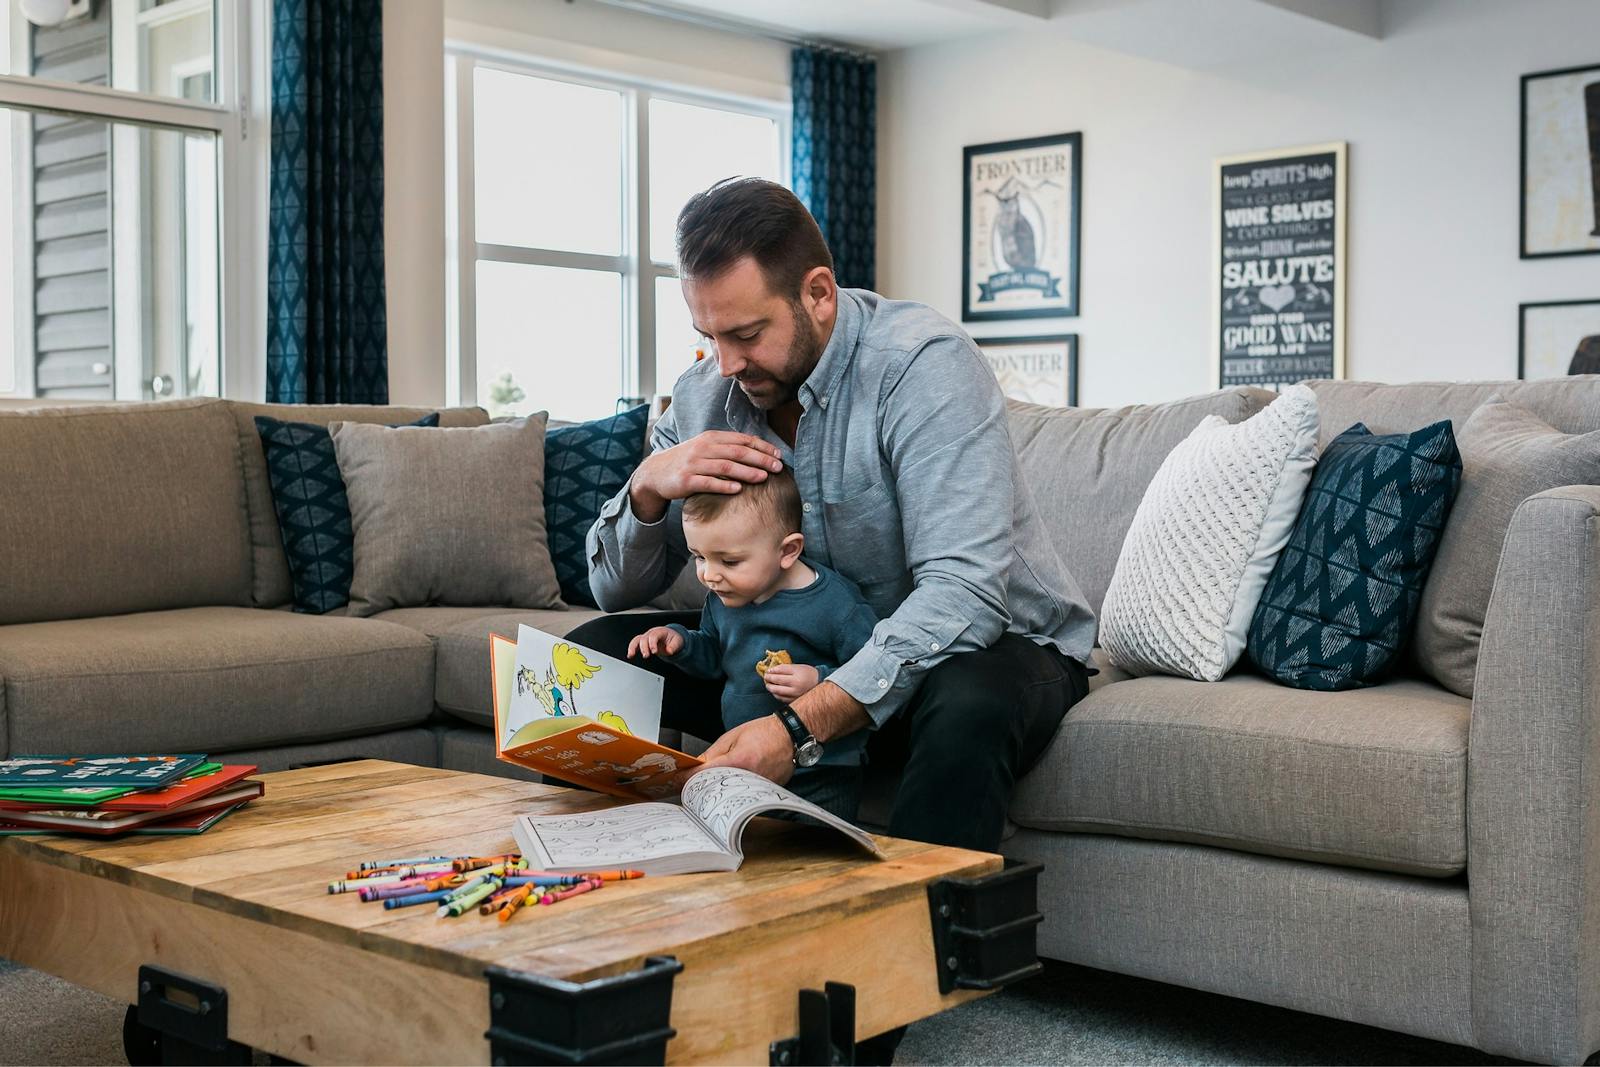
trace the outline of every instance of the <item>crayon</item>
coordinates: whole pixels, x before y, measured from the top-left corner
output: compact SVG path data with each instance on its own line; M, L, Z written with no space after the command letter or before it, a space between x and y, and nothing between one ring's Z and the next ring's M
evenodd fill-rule
M644 877L644 873L636 870L611 870L613 871L585 872L583 877L603 881L632 880Z
M566 889L545 894L539 898L539 904L550 905L580 894L592 891L601 888L604 883L597 879L590 879Z
M442 900L437 912L440 917L457 917L473 909L494 891L495 883L491 881L479 886L465 896Z
M530 876L519 874L506 876L505 882L509 886L521 887L529 885L543 887L561 887L577 884L585 880L582 876L546 875Z
M454 869L447 863L429 865L382 868L365 871L351 871L346 873L346 880L368 882L375 878L404 878L443 873L449 873Z
M501 885L503 886L479 904L479 915L487 915L499 909L512 897L521 892L523 888Z
M459 884L459 875L452 875L435 879L416 879L393 884L361 889L358 895L362 901L367 902L422 892L431 892L456 888Z
M394 874L365 878L346 879L329 883L328 890L330 894L343 893L376 886L397 884L413 876L403 876L399 874Z
M358 864L358 871L370 871L385 868L425 865L440 863L450 864L455 857L445 856L425 856L409 858L374 861L366 861Z
M521 860L520 854L513 853L496 856L482 857L464 857L453 860L452 865L456 871L461 872L492 865Z
M384 909L392 909L440 901L446 896L446 891L436 891L389 898L382 901Z
M523 887L507 900L505 904L498 911L498 921L503 923L509 921L517 910L527 905L531 897L532 887Z
M485 889L492 893L503 887L503 879L493 876L489 876L484 878L468 881L448 891L450 895L444 898L448 901L464 900L471 896L481 901L482 897L478 895L478 890Z

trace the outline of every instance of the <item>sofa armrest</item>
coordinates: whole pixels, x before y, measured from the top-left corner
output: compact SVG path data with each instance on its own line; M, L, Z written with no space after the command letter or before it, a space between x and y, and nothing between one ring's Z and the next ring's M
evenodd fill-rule
M1600 1045L1600 609L1600 486L1571 486L1539 493L1518 506L1506 536L1484 627L1474 690L1469 746L1467 814L1475 1043L1484 1050L1551 1063L1580 1063Z

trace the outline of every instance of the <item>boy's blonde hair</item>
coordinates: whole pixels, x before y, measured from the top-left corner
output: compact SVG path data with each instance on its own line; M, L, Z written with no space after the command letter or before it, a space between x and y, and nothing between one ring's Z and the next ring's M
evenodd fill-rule
M754 509L764 524L780 529L783 535L802 531L802 502L792 471L786 466L781 471L769 473L764 481L744 484L739 492L733 494L699 493L685 498L683 506L683 519L698 523L710 521L736 507Z

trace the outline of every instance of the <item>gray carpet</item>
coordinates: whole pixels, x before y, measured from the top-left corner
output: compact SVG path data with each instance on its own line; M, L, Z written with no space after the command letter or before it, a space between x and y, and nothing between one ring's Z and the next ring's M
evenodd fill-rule
M1496 1064L1516 1063L1460 1047L1070 965L1050 964L1044 974L1003 993L964 1006L911 1028L895 1062L910 1064ZM123 1064L120 1034L125 1005L0 959L0 1064Z

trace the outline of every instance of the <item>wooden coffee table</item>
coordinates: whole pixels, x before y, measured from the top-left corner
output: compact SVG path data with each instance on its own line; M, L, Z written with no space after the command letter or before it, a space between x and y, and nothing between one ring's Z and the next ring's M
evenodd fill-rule
M100 840L45 836L0 838L0 955L128 1002L130 1059L248 1060L250 1047L300 1062L454 1063L515 1062L849 1062L854 1041L936 1013L1034 971L1034 868L1008 868L999 856L881 837L888 861L873 861L825 830L762 819L746 835L747 861L738 872L645 878L521 913L506 925L476 914L441 920L428 905L394 910L327 892L327 883L364 859L425 854L497 854L515 849L509 828L516 813L583 810L613 802L596 794L493 777L376 761L358 761L266 775L267 795L200 836Z

